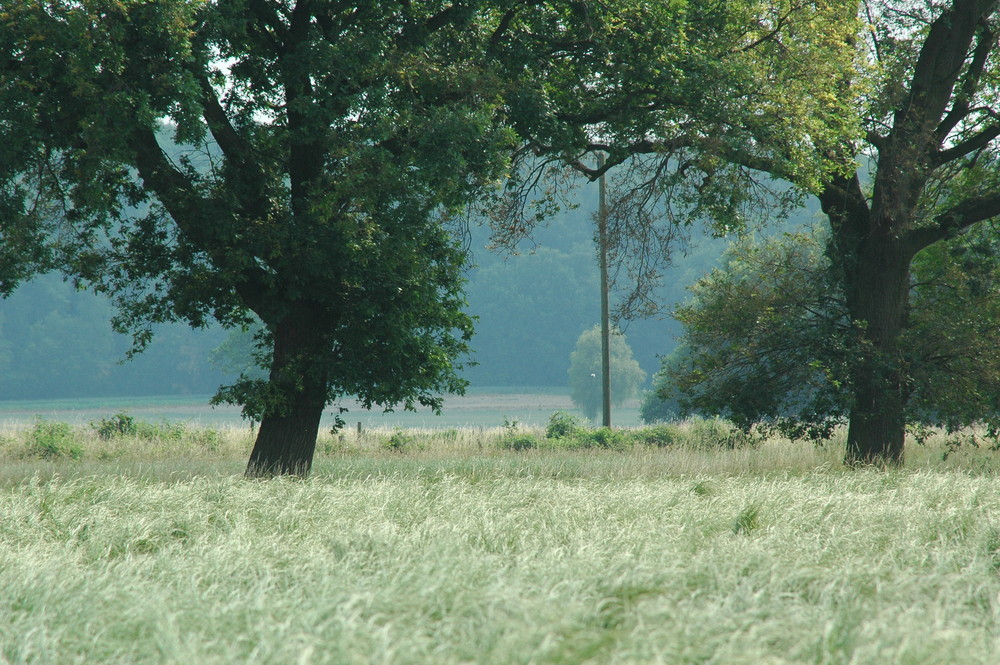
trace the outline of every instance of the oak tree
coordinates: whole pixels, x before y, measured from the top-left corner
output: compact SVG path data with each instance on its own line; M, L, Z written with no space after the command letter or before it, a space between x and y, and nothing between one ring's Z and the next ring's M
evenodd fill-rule
M1000 214L1000 53L1000 10L995 0L868 1L816 3L755 2L688 5L682 10L623 6L619 22L596 25L615 32L625 25L629 45L604 35L590 60L569 58L553 67L552 77L572 102L556 103L528 145L547 160L567 160L591 178L612 167L623 173L617 207L624 237L634 239L634 283L654 281L660 238L655 222L666 219L668 224L702 214L715 220L721 231L737 228L755 214L795 202L795 192L817 196L830 224L830 252L860 359L850 365L847 464L898 464L902 459L912 369L904 361L903 336L910 300L912 262L922 251ZM586 156L597 149L610 155L602 169ZM661 54L656 48L665 42L675 49ZM698 15L700 28L685 20ZM642 52L653 57L618 57ZM782 180L792 187L773 187Z
M441 221L463 207L503 171L512 137L498 118L501 88L479 58L502 29L499 12L487 3L405 2L117 0L10 0L0 11L0 214L4 253L26 257L18 263L5 263L4 288L34 269L55 266L113 296L119 306L118 327L132 331L140 348L148 339L150 322L180 318L198 326L213 317L228 325L247 324L250 311L263 321L262 352L268 364L266 380L247 376L220 391L215 399L239 403L261 425L246 473L251 476L309 472L322 411L343 394L357 395L365 405L441 407L441 394L464 389L458 370L472 331L462 292L465 254Z

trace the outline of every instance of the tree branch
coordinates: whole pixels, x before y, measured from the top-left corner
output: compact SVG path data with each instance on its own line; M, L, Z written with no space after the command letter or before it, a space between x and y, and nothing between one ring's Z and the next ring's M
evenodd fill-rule
M949 209L944 211L935 217L933 226L923 227L911 230L904 239L913 255L936 242L957 234L975 224L996 217L1000 217L1000 190L990 194L974 198L967 199Z
M968 0L963 2L954 2L933 21L916 61L910 83L910 95L895 112L895 133L900 137L908 136L908 140L925 140L924 132L929 123L943 124L940 120L944 114L964 65L969 50L984 14L993 10L984 8L996 2L983 2L979 0Z
M961 83L960 89L951 110L938 126L936 132L939 142L943 142L950 132L963 120L968 116L971 103L984 71L990 54L996 44L997 34L989 28L984 28L975 47L972 60Z
M266 0L251 0L248 7L265 28L269 28L271 32L264 30L258 32L270 41L275 50L280 52L283 48L283 44L287 41L288 28L282 20L277 10L277 3L273 3Z
M948 149L939 151L934 158L934 162L935 166L939 166L963 157L971 153L984 148L996 138L1000 135L1000 124L989 126L974 136Z
M865 139L868 143L881 152L886 143L886 138L873 130L867 130Z
M251 147L239 134L231 123L206 75L202 72L198 77L202 91L203 114L213 137L227 159L239 164L240 168L246 168L252 163L251 156Z
M214 225L202 221L218 215L217 205L199 195L188 179L172 165L160 147L154 131L150 128L136 127L126 139L135 156L135 165L145 185L154 192L182 233L197 247L208 255L217 268L225 269L227 262L225 254L219 250L217 242L212 242L207 233ZM264 272L251 263L238 268L244 279L234 287L249 308L256 310L262 305Z
M517 8L516 6L509 9L502 17L497 27L492 34L489 41L490 47L494 49L498 47L500 43L510 26L517 13Z

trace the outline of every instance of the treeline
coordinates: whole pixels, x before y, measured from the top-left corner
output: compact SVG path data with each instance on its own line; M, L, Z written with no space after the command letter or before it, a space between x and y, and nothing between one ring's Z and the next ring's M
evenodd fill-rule
M24 285L9 298L0 301L0 400L179 394L204 394L213 392L227 377L208 362L210 351L224 340L225 332L220 327L194 332L183 324L158 326L152 345L133 359L125 361L130 339L112 332L109 322L114 313L109 302L101 296L76 290L58 276L46 275Z
M232 359L212 352L225 342L228 333L218 327L195 331L182 324L159 326L148 350L126 361L129 339L110 330L113 308L103 296L78 291L53 274L26 284L0 304L0 400L175 394L208 394L234 376ZM555 217L514 253L490 250L489 228L474 224L470 228L471 267L467 278L468 311L478 318L472 346L474 363L464 374L474 386L566 386L570 354L579 335L599 321L598 272L594 242L593 199L584 188L578 206ZM622 322L637 360L650 377L659 369L659 357L671 353L680 327L671 317ZM687 255L679 253L659 295L666 304L684 301L687 287L714 266L727 241L697 238Z

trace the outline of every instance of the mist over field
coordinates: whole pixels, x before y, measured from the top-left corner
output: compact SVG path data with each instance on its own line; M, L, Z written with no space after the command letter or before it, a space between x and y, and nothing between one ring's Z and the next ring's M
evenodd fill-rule
M218 326L195 331L182 324L159 326L148 349L131 360L124 360L130 340L112 332L109 322L115 311L104 297L77 290L57 276L49 274L24 285L0 303L0 400L37 400L71 398L190 395L207 395L236 374L209 360L228 334ZM464 372L473 387L566 387L570 354L579 335L599 321L598 270L593 238L594 187L583 186L577 193L579 206L556 216L513 254L489 250L489 229L472 223L469 230L472 267L468 273L468 311L479 318L473 343L475 365ZM714 265L727 241L695 237L689 255L679 252L659 294L667 307L688 297L685 289ZM627 339L648 377L659 369L659 356L671 353L680 327L670 318L623 322ZM804 210L799 221L806 223L810 213Z

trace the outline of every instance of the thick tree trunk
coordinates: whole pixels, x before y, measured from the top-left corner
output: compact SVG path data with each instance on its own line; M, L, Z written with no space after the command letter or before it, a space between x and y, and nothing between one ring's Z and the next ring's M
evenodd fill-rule
M851 410L845 463L852 466L864 465L895 466L902 463L905 432L905 408L907 399L899 342L905 323L910 284L909 265L912 257L903 244L893 237L868 236L856 254L853 274L848 279L848 308L859 335L853 372L853 401Z
M845 462L848 466L868 466L887 467L900 465L903 461L905 430L905 401L898 371L883 372L877 369L859 371L855 377L854 402L850 415Z
M307 476L311 469L321 417L326 404L326 375L322 368L323 340L308 323L289 317L274 328L274 351L269 380L276 399L262 418L256 441L246 471L246 476L253 478L287 475Z

